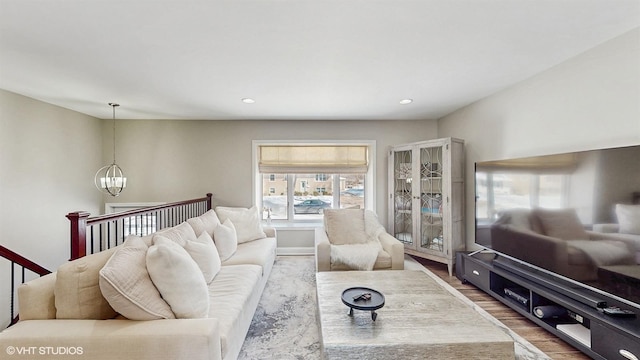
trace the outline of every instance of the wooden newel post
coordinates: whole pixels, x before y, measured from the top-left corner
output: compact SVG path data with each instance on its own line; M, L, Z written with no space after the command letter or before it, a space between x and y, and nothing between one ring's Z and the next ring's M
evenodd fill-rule
M212 193L208 193L206 194L207 200L207 211L212 209L212 198L213 194Z
M68 213L66 216L70 221L71 249L71 254L70 260L74 260L86 255L86 231L87 219L90 215L90 213L82 211Z

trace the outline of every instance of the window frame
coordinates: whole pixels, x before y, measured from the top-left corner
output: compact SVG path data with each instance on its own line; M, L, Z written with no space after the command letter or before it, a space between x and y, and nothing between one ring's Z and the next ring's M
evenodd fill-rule
M364 208L370 210L374 210L376 205L375 189L376 183L375 179L376 169L376 140L343 140L339 141L333 140L296 141L288 140L254 140L252 143L252 180L253 194L252 203L262 209L263 180L258 168L259 154L259 147L262 145L299 145L303 146L322 145L352 145L367 146L369 155L369 165L365 174ZM275 219L271 220L271 224L279 224L284 226L287 224L299 224L303 223L312 224L321 224L323 220L313 219L295 219L293 204L293 196L294 186L288 186L287 219ZM334 204L339 203L340 191L334 191ZM332 181L339 183L339 176L333 176ZM286 181L292 181L290 173ZM338 183L336 188L340 189ZM345 170L345 174L350 173Z

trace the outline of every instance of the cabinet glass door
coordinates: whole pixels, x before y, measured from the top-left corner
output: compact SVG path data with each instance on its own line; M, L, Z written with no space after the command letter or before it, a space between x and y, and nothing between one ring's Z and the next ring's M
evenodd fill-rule
M443 215L443 160L442 147L429 147L420 149L420 221L420 235L419 250L430 252L443 252Z
M394 152L394 178L393 201L395 210L394 213L394 237L406 244L410 244L413 242L412 235L413 230L412 211L412 150L408 150L398 151Z

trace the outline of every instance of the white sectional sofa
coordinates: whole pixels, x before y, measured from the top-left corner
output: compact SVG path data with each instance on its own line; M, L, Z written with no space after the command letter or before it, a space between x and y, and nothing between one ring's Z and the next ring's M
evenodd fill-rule
M199 217L143 238L127 238L123 245L64 264L55 272L21 285L18 290L20 322L0 333L0 352L18 359L43 359L52 354L57 359L209 359L213 360L237 358L275 260L276 252L275 229L256 227L255 222L243 223L243 218L251 209L229 208L216 208ZM138 274L146 270L128 269L124 261L130 261L124 254L135 253L134 244L140 245L145 253L148 276L161 296L147 293ZM200 241L211 236L214 240L217 259L203 263L203 259L211 259L190 250L195 247L194 236ZM169 262L151 262L163 252L158 249L173 249L174 244L163 243L159 238L167 238L183 247L168 255ZM229 237L217 230L231 230L219 227L230 222L237 226L235 247L229 239L233 240L233 231L228 232ZM132 294L121 294L122 285L111 272L118 273ZM203 278L206 287L204 301L192 289L201 289ZM152 320L135 320L125 317L123 312L134 318L155 318ZM232 213L236 210L245 211L240 217ZM209 252L211 247L205 242L201 242ZM185 254L192 257L193 262L185 257L179 258ZM153 310L157 303L161 305L160 310ZM178 260L191 267L181 267ZM207 284L207 277L213 278Z

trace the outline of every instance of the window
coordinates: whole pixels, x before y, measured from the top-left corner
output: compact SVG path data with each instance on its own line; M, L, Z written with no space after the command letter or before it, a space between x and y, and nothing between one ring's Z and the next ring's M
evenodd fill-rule
M477 178L477 219L494 219L503 211L510 208L533 208L537 207L552 208L562 208L566 202L567 191L565 191L567 176L560 174L532 174L512 172L487 172Z
M258 141L254 141L254 155L255 161L254 170L256 181L255 186L256 202L263 210L263 220L269 216L271 220L288 222L309 221L321 221L324 209L339 208L373 208L374 164L369 158L369 153L375 150L375 141L333 145L323 144L284 144Z

